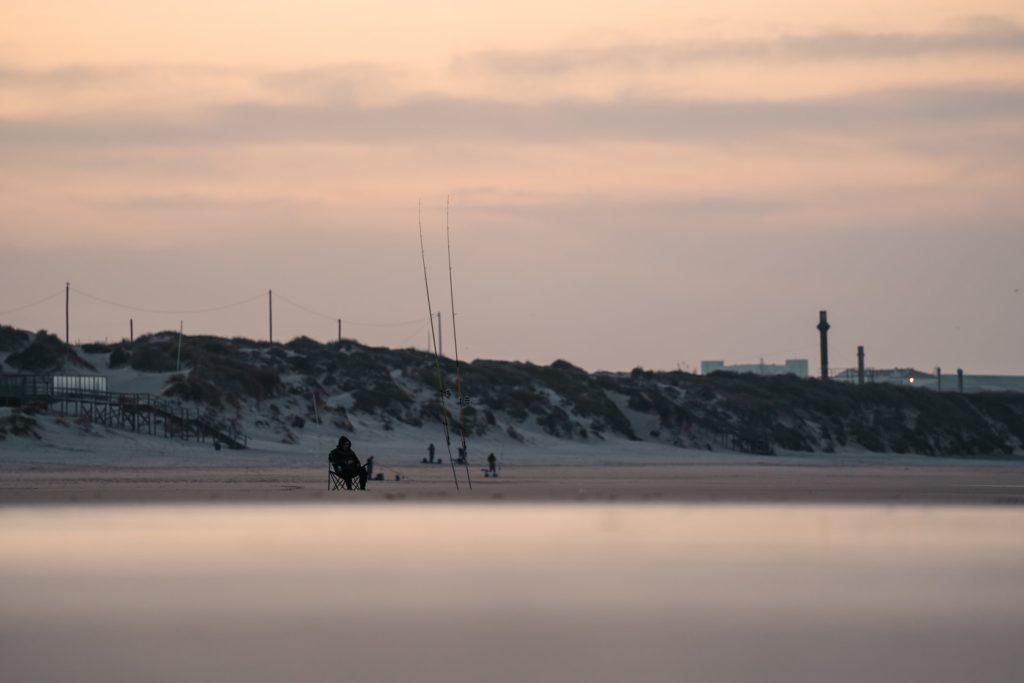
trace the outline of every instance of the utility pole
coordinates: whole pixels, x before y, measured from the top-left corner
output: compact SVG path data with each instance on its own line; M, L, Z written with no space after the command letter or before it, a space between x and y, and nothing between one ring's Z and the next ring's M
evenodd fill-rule
M342 320L338 318L337 323L338 326L337 339L340 345L340 343L342 339Z
M863 386L865 379L865 357L864 346L858 346L857 354L858 360L858 384Z
M964 390L964 376L963 369L959 368L957 370L957 374L958 392L963 394Z
M439 357L443 357L442 332L441 317L441 313L439 310L437 313L437 342L438 346L437 351Z
M936 370L937 386L937 391L942 392L942 374L941 367L936 366Z
M827 311L820 311L819 316L819 324L816 326L820 333L821 376L822 380L829 380L828 352L828 343L827 334L830 326L827 320Z
M132 344L133 346L134 340L133 321L134 320L130 318L130 344Z
M69 301L70 283L66 281L65 317L65 336L66 346L70 347L69 336Z
M181 350L182 346L183 326L183 321L180 321L179 336L177 355L176 372L180 372L181 366Z
M269 324L269 341L271 345L273 342L273 325L272 302L272 290L268 290L268 302Z

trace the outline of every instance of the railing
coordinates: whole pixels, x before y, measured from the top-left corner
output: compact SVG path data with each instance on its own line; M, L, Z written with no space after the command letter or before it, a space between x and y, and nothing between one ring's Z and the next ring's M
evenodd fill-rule
M53 377L36 375L0 375L0 405L23 405L27 403L43 403L49 408L57 408L62 414L86 418L104 425L139 432L146 431L151 434L174 438L204 440L210 438L231 448L242 449L247 447L247 437L233 426L220 424L213 418L169 400L144 393L132 393L54 388Z

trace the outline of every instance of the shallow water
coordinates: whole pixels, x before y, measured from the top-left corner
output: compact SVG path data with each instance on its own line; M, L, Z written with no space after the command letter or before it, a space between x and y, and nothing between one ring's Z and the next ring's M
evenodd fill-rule
M1024 680L1020 640L1024 619L1024 510L1001 508L742 505L408 505L25 507L0 510L0 679L7 681L353 680L418 681L941 681Z

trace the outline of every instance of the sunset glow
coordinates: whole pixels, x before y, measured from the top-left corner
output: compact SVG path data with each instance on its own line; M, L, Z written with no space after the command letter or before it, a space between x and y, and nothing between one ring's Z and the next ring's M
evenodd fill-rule
M202 309L277 290L320 316L282 304L279 335L332 339L335 317L347 320L345 334L370 344L424 346L424 325L391 325L425 316L417 236L417 201L423 199L429 263L440 287L445 268L441 208L450 193L463 354L548 363L562 357L589 369L693 367L703 358L814 357L816 311L829 308L839 366L853 365L856 345L868 347L872 364L961 367L974 371L1023 374L1024 203L1024 9L1019 2L727 2L704 6L656 1L479 3L351 2L15 2L0 7L0 313L0 323L32 329L63 328L63 300L22 308L65 287L146 311ZM264 301L214 314L134 313L135 334L183 326L193 333L265 337ZM72 339L126 337L131 311L79 295L72 313Z

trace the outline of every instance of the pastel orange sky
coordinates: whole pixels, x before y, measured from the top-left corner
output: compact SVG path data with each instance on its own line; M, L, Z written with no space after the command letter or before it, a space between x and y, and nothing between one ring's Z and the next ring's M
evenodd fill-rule
M589 369L674 368L717 357L733 363L815 356L817 310L831 311L834 366L854 365L856 344L866 345L870 364L1024 374L1024 201L1024 7L1018 2L559 2L146 2L13 2L0 5L0 324L63 331L63 283L73 283L72 338L84 340L125 337L132 316L137 334L184 325L189 332L266 338L266 289L284 296L275 309L275 338L333 338L340 317L346 335L371 344L424 347L427 331L415 207L421 198L436 305L448 294L441 208L450 193L460 349L465 356L550 362L562 357ZM203 309L249 301L217 312L159 313Z

